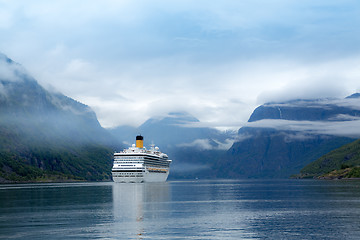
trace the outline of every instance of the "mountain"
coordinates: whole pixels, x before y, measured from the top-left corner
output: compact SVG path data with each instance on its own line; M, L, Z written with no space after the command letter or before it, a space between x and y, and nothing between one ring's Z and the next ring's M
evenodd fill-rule
M360 136L360 132L353 126L358 126L360 113L360 100L356 94L351 97L343 99L332 99L294 100L285 102L273 103L268 103L256 108L250 117L247 125L241 128L238 133L238 141L234 143L225 156L217 162L216 167L220 170L216 177L235 178L286 178L293 174L295 174L306 165L314 161L328 152L352 141Z
M347 97L345 98L347 99L349 99L354 98L352 99L356 98L356 99L360 98L360 93L355 93Z
M213 166L217 159L222 156L231 145L235 136L233 132L224 132L211 128L199 126L200 121L193 116L185 112L173 112L163 117L151 118L137 128L126 126L122 126L109 130L119 141L129 145L133 143L137 134L140 134L144 136L145 145L149 145L153 143L160 147L161 151L166 152L173 161L169 178L209 178L214 176L215 170Z
M360 139L357 140L334 150L329 153L324 155L315 161L309 164L302 168L298 177L303 178L311 178L315 177L328 178L354 178L352 177L360 178Z
M117 142L99 123L94 112L87 106L59 93L49 91L40 86L35 79L31 77L21 65L0 53L0 181L42 181L74 179L99 180L110 179L111 167L112 149Z
M173 160L170 178L285 178L297 173L303 168L302 173L310 175L317 169L316 174L338 168L348 169L350 167L356 170L357 164L353 158L357 153L349 152L339 158L327 155L320 157L331 151L360 138L360 94L356 93L343 99L327 99L297 100L267 103L255 109L246 125L236 133L219 131L212 128L204 127L198 119L185 112L174 112L162 117L152 118L137 128L125 126L106 130L101 127L94 112L87 106L61 94L45 89L20 65L0 53L0 182L53 181L80 180L111 180L111 170L113 149L119 150L134 143L137 133L144 136L146 146L154 143ZM313 162L309 167L304 167Z

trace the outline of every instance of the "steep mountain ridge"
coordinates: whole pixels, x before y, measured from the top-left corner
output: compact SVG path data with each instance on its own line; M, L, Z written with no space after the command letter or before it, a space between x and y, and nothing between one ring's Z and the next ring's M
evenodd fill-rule
M359 109L352 109L345 105L341 105L338 99L329 98L327 99L319 99L311 100L307 99L303 100L304 99L293 100L281 103L267 103L263 105L256 108L250 117L249 122L253 122L265 119L276 119L295 120L300 121L304 120L309 121L318 121L325 120L327 121L336 120L338 115L342 115L359 116L360 112ZM344 99L355 99L357 95L354 94Z
M0 59L0 153L0 178L4 181L33 181L40 180L44 181L60 179L82 179L93 180L110 179L112 147L116 145L116 141L99 123L94 112L87 106L61 94L50 92L39 85L35 79L30 76L22 66L1 54Z
M224 157L216 165L220 170L218 177L244 178L251 177L258 178L262 177L275 178L284 178L296 173L306 165L332 150L352 141L360 134L354 130L352 135L341 133L343 126L353 121L357 121L360 114L359 99L353 97L345 99L326 99L304 100L295 100L277 103L267 103L255 109L248 122L248 126L242 127L239 131L239 141L235 142Z

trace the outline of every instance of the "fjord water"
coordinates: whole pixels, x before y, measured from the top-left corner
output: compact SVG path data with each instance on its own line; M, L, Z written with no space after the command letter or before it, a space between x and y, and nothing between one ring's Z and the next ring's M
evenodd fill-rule
M104 183L72 183L0 185L0 239L7 239L265 239L360 239L360 181L272 180L240 180L238 181L177 181L162 183L128 184Z

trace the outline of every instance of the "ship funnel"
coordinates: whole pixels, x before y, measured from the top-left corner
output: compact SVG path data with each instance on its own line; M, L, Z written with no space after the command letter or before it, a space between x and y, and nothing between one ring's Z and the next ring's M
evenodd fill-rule
M139 135L137 136L136 137L136 147L139 148L143 148L143 136Z

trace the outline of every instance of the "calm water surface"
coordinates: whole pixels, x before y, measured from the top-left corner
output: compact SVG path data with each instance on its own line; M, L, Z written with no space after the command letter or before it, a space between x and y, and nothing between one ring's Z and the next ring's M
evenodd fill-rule
M152 184L80 183L0 185L0 239L7 239L360 239L360 181L271 180L243 180L239 181L183 181Z

